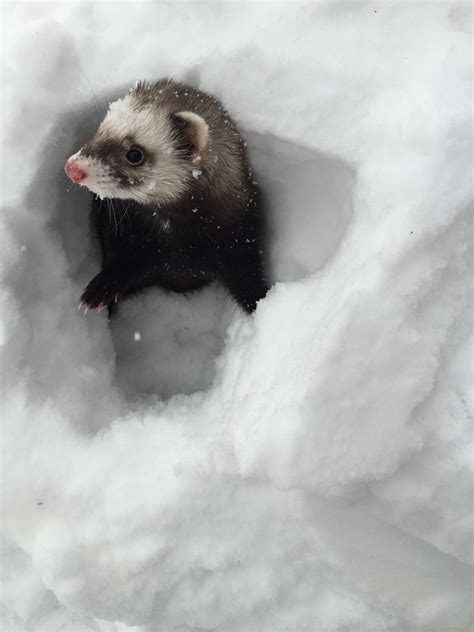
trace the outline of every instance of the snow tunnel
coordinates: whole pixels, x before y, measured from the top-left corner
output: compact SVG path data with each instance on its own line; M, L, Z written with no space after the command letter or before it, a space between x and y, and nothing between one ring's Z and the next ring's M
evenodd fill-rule
M4 133L1 228L2 258L2 497L3 624L5 630L122 632L249 631L468 628L471 614L469 493L471 481L470 357L471 165L467 10L462 3L320 3L249 3L244 10L235 4L18 3L5 12ZM99 253L88 222L89 194L66 183L64 161L97 127L108 102L139 77L157 78L157 73L191 81L223 100L244 130L254 171L270 200L272 289L251 318L240 312L223 290L212 286L191 296L166 295L155 288L123 302L116 318L76 310L82 289L99 268Z

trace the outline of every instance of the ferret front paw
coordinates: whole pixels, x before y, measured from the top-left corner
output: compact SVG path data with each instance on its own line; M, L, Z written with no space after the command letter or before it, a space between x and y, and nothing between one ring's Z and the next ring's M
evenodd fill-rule
M114 302L118 301L121 295L118 282L101 271L88 285L81 296L81 301L84 306L93 309L102 309Z

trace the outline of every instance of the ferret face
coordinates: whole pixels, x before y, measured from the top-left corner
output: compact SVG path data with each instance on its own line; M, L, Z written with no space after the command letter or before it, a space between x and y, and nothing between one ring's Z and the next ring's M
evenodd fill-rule
M129 95L111 104L105 118L92 138L76 153L69 158L65 166L66 173L73 182L85 186L100 197L130 199L147 204L169 203L178 200L188 188L193 168L200 162L207 139L207 125L202 118L190 112L170 113L148 101L144 103L137 99L132 91Z

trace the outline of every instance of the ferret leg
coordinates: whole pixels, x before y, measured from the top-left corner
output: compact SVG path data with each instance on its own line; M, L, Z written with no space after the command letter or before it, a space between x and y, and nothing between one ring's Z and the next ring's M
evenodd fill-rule
M254 253L242 253L241 256L234 256L227 262L223 266L220 271L220 277L232 296L247 313L251 313L255 310L257 301L265 297L269 288L265 278L263 262L258 254Z
M149 265L127 262L119 262L112 266L106 267L88 284L81 297L82 302L87 306L91 308L98 308L108 306L118 301L120 297L127 295L153 285L157 279L157 265Z

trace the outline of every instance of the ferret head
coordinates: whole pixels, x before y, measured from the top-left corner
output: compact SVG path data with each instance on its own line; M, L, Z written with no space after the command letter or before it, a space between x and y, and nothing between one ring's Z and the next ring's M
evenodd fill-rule
M126 97L111 104L105 117L94 136L76 153L69 158L65 166L66 173L73 182L85 186L100 197L130 199L146 204L158 204L176 202L188 188L192 178L193 169L199 168L209 139L208 125L202 117L190 111L171 111L152 98L143 99L143 84L129 93Z

